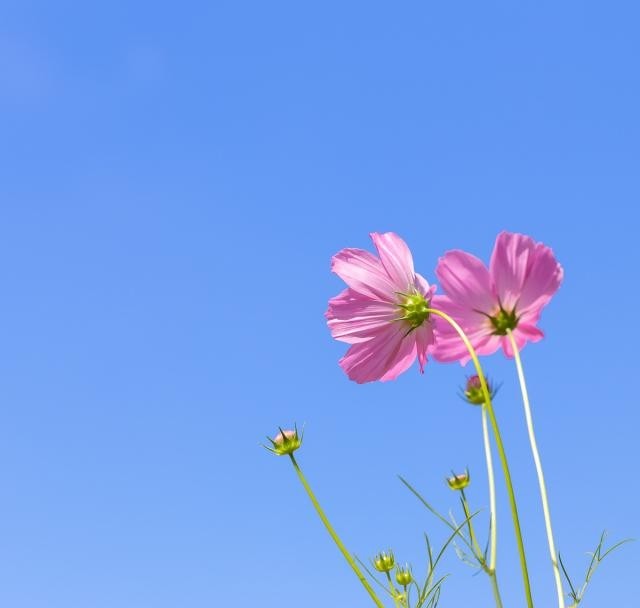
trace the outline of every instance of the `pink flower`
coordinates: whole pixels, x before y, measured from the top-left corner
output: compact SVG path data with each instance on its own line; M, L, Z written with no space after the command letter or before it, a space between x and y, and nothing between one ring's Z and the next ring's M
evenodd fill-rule
M501 346L508 357L514 356L507 334L507 329L512 330L518 348L522 349L527 342L538 342L544 335L536 326L543 308L558 289L563 277L563 269L556 260L551 249L541 243L535 243L530 237L516 233L502 232L497 237L490 263L489 269L475 256L459 250L448 251L439 261L436 274L446 295L434 297L433 307L449 314L461 325L477 352L483 355L492 354ZM449 324L439 319L437 324L438 342L433 354L440 361L459 361L464 365L470 358L466 347Z
M377 380L386 381L394 379L411 366L417 356L422 373L434 338L433 328L428 310L435 286L430 287L425 279L414 271L412 255L405 242L395 233L371 233L371 237L378 252L379 258L361 249L343 249L332 258L332 271L347 283L348 288L330 300L326 315L327 323L333 337L352 345L339 363L351 379L361 383Z

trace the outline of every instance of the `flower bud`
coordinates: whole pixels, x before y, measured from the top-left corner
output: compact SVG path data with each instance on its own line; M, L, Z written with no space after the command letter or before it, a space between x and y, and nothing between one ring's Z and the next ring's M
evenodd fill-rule
M468 486L470 482L470 476L468 470L463 473L459 474L455 474L451 477L448 477L446 480L450 488L451 489L457 491L462 490Z
M278 434L273 439L267 438L273 446L265 448L278 455L287 455L291 454L301 446L302 442L302 435L298 433L297 427L294 427L294 429L284 430L281 427Z
M398 584L405 587L409 585L412 581L412 574L410 569L408 565L403 566L398 566L396 572L395 577Z
M373 564L376 570L380 572L390 572L393 568L395 564L395 559L392 551L390 549L389 551L380 553L375 556L373 560Z
M467 378L467 382L463 393L466 401L474 405L483 405L485 402L485 398L483 393L480 379L478 375L474 375ZM487 387L490 397L493 399L498 389L492 385L488 378L486 379Z

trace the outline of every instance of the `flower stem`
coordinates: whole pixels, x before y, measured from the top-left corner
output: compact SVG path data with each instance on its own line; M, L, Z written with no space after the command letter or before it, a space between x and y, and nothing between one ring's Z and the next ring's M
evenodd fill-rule
M293 454L289 455L294 468L317 513L331 537L372 599L378 608L384 608L384 604L380 600L363 574L328 520L324 512L310 487L297 462Z
M503 606L498 586L497 578L495 570L490 576L492 587L492 589L497 608L503 608Z
M507 333L513 350L524 407L528 434L538 479L550 555L553 569L559 608L564 608L564 595L553 535L548 499L543 471L534 430L532 416L526 384L519 350L515 339L511 330L507 329Z
M473 549L482 568L490 577L496 608L503 608L503 606L499 590L495 568L488 567L486 563L481 549L477 540L473 526L472 517L466 496L463 489L461 490L461 494L463 510L468 523L469 534Z
M495 483L494 472L487 420L487 408L485 403L482 407L482 418L483 438L487 467L488 480L490 491L490 550L489 570L495 573L496 561L497 535L496 514L496 506Z
M389 572L388 571L385 573L389 583L389 591L392 596L394 600L394 604L395 608L401 608L401 604L399 598L399 593L395 587L393 583Z
M449 323L458 334L466 346L474 365L481 384L481 388L485 401L483 408L485 408L490 420L500 459L510 503L512 517L518 549L525 593L528 608L533 608L533 603L529 578L527 564L514 489L503 443L493 408L491 397L483 371L474 348L460 325L450 316L442 311L430 308L428 312L440 317ZM491 551L492 557L495 552L496 533L495 526L495 515L492 514L492 544ZM490 487L490 492L495 495L495 487Z

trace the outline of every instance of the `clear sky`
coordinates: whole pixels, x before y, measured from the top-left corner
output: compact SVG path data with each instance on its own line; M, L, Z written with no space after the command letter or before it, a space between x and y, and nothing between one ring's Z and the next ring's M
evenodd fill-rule
M410 244L418 271L431 280L438 257L449 248L465 248L486 260L501 229L527 233L551 246L565 269L565 282L541 318L547 338L523 351L559 549L578 579L603 528L613 540L640 534L638 523L638 265L640 178L640 7L633 1L441 2L38 2L23 0L0 5L0 338L0 605L12 608L366 607L369 600L320 525L289 464L258 446L278 425L307 424L299 461L347 546L364 559L389 546L418 573L424 566L423 530L439 543L447 533L396 480L401 472L445 512L457 499L442 481L450 470L471 466L470 498L476 508L488 507L478 412L455 395L469 370L430 362L423 377L415 367L393 383L360 386L349 382L336 363L346 347L331 340L323 316L327 302L343 285L328 269L331 255L345 246L370 248L369 231L396 231ZM485 360L490 375L503 384L495 405L516 480L537 608L554 606L555 593L513 364L499 355ZM583 608L637 608L638 544L614 554L595 576ZM441 608L492 605L488 581L458 562L452 551L441 570L452 573L443 590ZM498 570L508 608L524 605L504 488L500 481Z

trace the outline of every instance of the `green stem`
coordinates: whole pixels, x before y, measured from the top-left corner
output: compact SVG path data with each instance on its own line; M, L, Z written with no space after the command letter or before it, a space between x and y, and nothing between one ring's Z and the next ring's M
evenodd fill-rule
M391 594L394 600L394 606L397 608L401 608L401 604L399 599L399 593L395 587L392 581L389 571L386 571L385 573L389 583L390 594Z
M489 567L490 571L495 571L496 564L497 536L497 531L496 498L494 472L487 420L487 409L486 404L482 404L482 420L483 438L486 461L489 488L490 508L490 550Z
M439 310L430 308L427 312L434 314L442 318L450 324L458 334L467 348L473 362L480 381L486 408L492 428L502 467L509 499L512 517L518 549L525 593L528 608L533 608L533 603L524 546L514 490L505 450L493 408L491 397L485 377L475 350L465 333L458 323L447 314ZM495 547L491 547L493 554ZM496 542L494 537L491 542Z
M524 407L528 434L532 452L537 474L543 510L546 532L553 570L557 594L559 608L564 608L564 595L553 535L548 499L543 471L534 430L532 416L526 384L521 360L518 347L512 332L509 328L507 334L513 350Z
M492 585L492 589L497 608L503 608L503 606L498 586L497 577L496 573L494 570L490 576L490 578Z
M474 530L469 507L464 490L461 491L462 500L462 504L465 516L467 518L470 537L476 556L484 571L489 575L491 582L492 590L497 608L503 608L503 606L499 590L495 568L488 567L485 561Z
M471 515L466 497L464 490L461 490L462 504L465 517L467 522L470 538L473 548L476 553L476 557L484 564L484 560L482 551L477 540L473 526L473 523L471 519Z
M378 608L385 608L384 605L377 596L369 583L363 574L328 520L324 512L316 498L300 468L293 454L289 455L294 468L300 480L319 516L325 527L358 578Z

